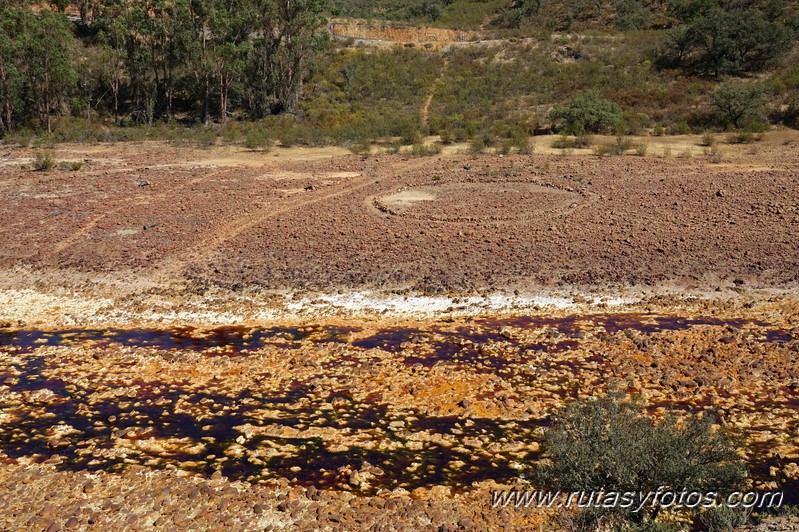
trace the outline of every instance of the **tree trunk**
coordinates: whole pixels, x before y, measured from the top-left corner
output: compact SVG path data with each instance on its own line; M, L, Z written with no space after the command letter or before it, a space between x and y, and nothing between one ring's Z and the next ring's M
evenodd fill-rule
M79 10L81 23L84 27L88 27L89 23L88 20L89 18L90 0L81 0L79 3Z
M220 79L220 107L219 118L220 122L224 124L227 120L227 108L228 90L229 82L226 74L221 74Z
M11 118L12 114L11 109L12 97L10 84L6 76L5 64L2 58L0 56L0 81L2 84L4 97L3 110L6 119L4 123L2 116L0 114L0 131L10 133L12 128L11 123Z
M47 129L49 135L52 131L51 127L50 110L50 102L49 79L49 61L45 61L45 66L46 70L45 72L44 95L44 111L46 119Z
M209 103L210 95L210 79L208 74L204 74L204 93L203 97L202 118L202 122L207 125L210 119L210 101Z
M118 110L119 81L116 77L111 84L111 88L114 100L114 123L117 124L119 115Z

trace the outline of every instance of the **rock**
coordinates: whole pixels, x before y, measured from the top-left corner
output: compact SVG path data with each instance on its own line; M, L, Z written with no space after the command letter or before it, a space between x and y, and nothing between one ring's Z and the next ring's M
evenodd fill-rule
M53 437L48 440L48 446L52 449L56 449L64 447L68 447L69 443L57 437Z

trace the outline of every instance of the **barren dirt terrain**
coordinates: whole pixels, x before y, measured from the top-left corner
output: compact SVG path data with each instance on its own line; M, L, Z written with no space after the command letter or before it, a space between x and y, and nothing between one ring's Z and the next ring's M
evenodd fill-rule
M595 157L585 150L559 156L541 136L532 155L470 155L462 145L425 159L377 153L365 158L339 148L275 148L271 153L219 147L200 149L154 143L56 147L57 160L84 160L81 170L30 170L33 149L9 149L0 162L0 528L33 530L210 529L443 530L548 529L551 510L490 507L490 490L525 484L552 412L567 401L613 385L642 395L651 414L719 408L723 422L742 438L754 488L783 490L794 505L799 499L799 172L799 133L776 131L754 145L723 145L720 157L704 155L698 137L649 138L648 156Z

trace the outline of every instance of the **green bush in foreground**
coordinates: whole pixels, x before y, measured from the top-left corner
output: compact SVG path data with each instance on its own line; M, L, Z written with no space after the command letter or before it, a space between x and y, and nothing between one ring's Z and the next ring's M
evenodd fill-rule
M610 492L654 492L663 486L678 491L713 491L723 494L743 487L747 477L747 469L728 434L716 426L714 417L707 412L680 420L670 415L657 422L644 413L642 403L636 398L625 400L623 394L614 391L596 398L576 401L564 407L557 415L544 440L545 459L535 470L538 487L571 492L583 490ZM589 518L598 524L601 517L620 520L637 526L653 524L663 508L648 503L638 512L634 511L642 500L640 496L630 508L586 508L581 514L582 519Z

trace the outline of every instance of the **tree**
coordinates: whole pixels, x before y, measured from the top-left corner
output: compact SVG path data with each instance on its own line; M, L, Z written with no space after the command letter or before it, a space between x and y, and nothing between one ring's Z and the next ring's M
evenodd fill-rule
M52 130L51 121L51 114L74 88L77 76L71 61L74 40L65 15L43 8L39 13L27 17L28 23L22 34L24 51L26 57L24 75L25 80L33 96L40 120L44 123L49 134Z
M308 74L315 56L327 34L316 32L322 25L320 0L254 0L258 37L254 42L253 52L255 80L261 92L259 99L263 107L273 113L293 112L302 93L304 79Z
M108 75L106 69L113 66L106 63L105 60L109 59L103 47L97 46L86 47L81 45L76 51L78 52L76 59L77 74L81 100L86 110L86 118L88 123L91 123L92 111L93 106L99 105L107 92L100 93L99 90Z
M657 423L644 414L642 404L637 399L625 400L623 394L612 391L595 399L579 400L564 407L556 416L553 424L546 433L543 447L546 459L536 470L536 477L541 486L548 489L569 491L590 490L609 492L634 492L644 494L662 487L675 490L727 492L744 486L747 475L746 468L731 439L724 430L716 429L714 416L706 412L701 416L692 416L681 422L671 415ZM612 513L634 522L654 521L661 510L661 506L646 504L640 512L634 511L643 500L637 495L636 501L628 508L617 507L597 510Z
M113 98L113 114L115 122L118 122L126 89L131 88L140 108L145 108L141 104L142 94L147 91L148 84L133 83L133 79L140 80L149 78L149 62L144 59L136 60L142 49L135 40L137 34L131 19L132 13L128 0L106 0L96 5L93 26L96 30L97 45L101 51L101 76L103 85L107 87ZM136 66L136 70L131 70L131 66Z
M754 8L747 3L720 2L716 0L673 0L668 7L668 12L680 21L680 25L667 32L662 42L663 47L658 59L660 65L666 67L680 67L707 76L716 77L727 74L739 74L760 70L792 48L795 31L784 21L784 10L771 2L765 11Z
M492 22L494 26L509 28L517 28L521 26L523 22L539 14L545 0L514 0L509 6L501 8Z
M739 84L723 83L711 94L710 99L720 114L723 120L738 129L743 119L758 117L767 103L761 86L750 84Z
M204 123L209 120L212 95L218 98L218 120L223 123L227 120L231 86L244 75L247 55L250 49L250 37L254 28L253 24L254 16L251 3L246 0L214 0L207 2L193 0L189 1L189 11L194 29L194 39L190 41L188 54L194 75L201 103L201 118Z
M623 120L621 109L616 103L600 98L595 92L591 91L572 98L563 105L555 105L550 113L550 119L561 124L563 129L569 134L598 133L614 129L621 125Z
M21 26L25 15L30 15L23 10L4 6L0 11L0 104L2 108L0 112L0 133L7 133L13 131L14 117L15 111L21 101L23 86L23 81L18 66L24 56L21 39L11 37L21 35Z
M643 29L648 27L651 14L650 10L639 0L615 0L614 5L616 12L616 20L615 25L618 30L628 30Z

